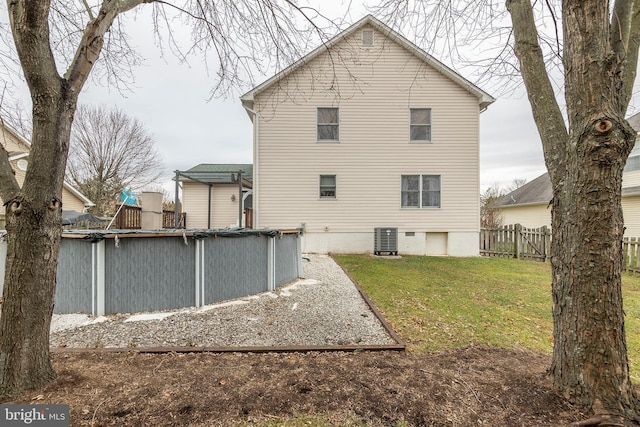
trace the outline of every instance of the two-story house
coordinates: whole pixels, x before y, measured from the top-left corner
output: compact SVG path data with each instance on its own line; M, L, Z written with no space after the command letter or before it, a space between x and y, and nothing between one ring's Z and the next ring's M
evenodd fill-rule
M253 202L255 228L305 228L304 252L366 253L374 251L374 228L385 227L397 229L397 252L404 254L469 256L478 255L479 209L479 114L493 102L493 98L372 16L368 15L292 65L242 96L241 100L253 123L254 133Z

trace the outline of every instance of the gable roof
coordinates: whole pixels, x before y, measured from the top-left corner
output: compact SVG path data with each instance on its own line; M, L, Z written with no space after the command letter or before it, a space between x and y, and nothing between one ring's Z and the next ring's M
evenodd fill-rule
M331 48L365 26L370 25L429 65L442 74L478 98L481 111L485 109L496 100L491 96L420 48L400 34L373 16L367 15L314 50L291 65L259 85L255 87L240 97L244 108L252 109L255 96L277 82L296 71L300 67Z
M4 132L5 130L10 134L19 142L25 145L26 151L20 152L12 152L8 153L9 157L9 161L13 161L21 159L28 158L31 147L31 142L3 120L0 120L0 126ZM84 203L85 207L96 206L91 200L71 184L64 179L63 185L67 190L78 198Z
M543 204L543 203L548 204L553 197L552 187L548 173L544 173L544 174L529 182L497 200L495 206L498 207L502 207L516 205L523 206L521 205Z
M552 188L548 172L544 174L506 195L500 198L496 202L496 207L517 206L547 203L553 198ZM640 134L640 112L626 119L632 127ZM640 186L630 187L622 188L621 196L627 196L640 195Z
M180 171L180 181L194 181L206 184L218 184L237 183L237 172L242 170L242 177L245 185L252 186L253 176L253 164L205 164L197 165L185 171Z
M91 207L96 205L86 196L82 193L74 186L65 180L63 183L64 188L65 188L70 192L83 201L85 207Z
M553 197L552 187L548 173L544 174L529 182L508 194L498 199L494 205L497 207L520 206L546 204L547 206ZM632 196L636 196L640 195L640 186L622 187L621 196L625 197Z

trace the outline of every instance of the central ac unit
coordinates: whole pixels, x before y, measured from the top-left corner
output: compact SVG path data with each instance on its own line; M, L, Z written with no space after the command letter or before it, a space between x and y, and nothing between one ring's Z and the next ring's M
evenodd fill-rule
M390 255L398 255L398 229L389 227L378 227L374 229L374 254L379 255L382 253L386 253Z

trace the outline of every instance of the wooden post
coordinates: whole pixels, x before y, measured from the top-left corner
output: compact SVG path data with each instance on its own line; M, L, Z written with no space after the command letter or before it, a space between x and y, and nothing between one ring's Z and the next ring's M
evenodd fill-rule
M176 169L175 174L175 184L174 207L174 228L177 229L179 228L179 195L180 181L179 183L180 175L180 171Z
M521 245L521 232L522 228L521 224L515 224L514 238L515 252L515 256L517 259L521 259L520 247Z
M541 238L542 244L542 252L543 259L542 257L543 262L547 260L548 256L547 245L549 233L547 226L546 225L542 227L542 240Z

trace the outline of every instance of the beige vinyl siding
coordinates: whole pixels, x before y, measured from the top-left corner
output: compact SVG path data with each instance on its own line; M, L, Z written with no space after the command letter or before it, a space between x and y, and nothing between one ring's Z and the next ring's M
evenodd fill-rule
M628 196L622 198L622 204L625 230L624 235L628 237L640 237L640 195L636 196Z
M208 209L207 205L208 201L208 186L199 183L191 182L183 182L182 187L182 195L183 211L187 213L187 224L189 228L207 228L208 224Z
M14 175L19 186L22 187L23 184L25 179L26 173L27 172L22 170L17 167L17 161L15 160L11 162L10 163L12 168L14 172Z
M80 199L74 194L66 188L63 187L62 196L63 210L72 210L80 212L84 212L85 205L84 200ZM26 172L21 170L22 169L17 168L17 161L12 161L11 164L14 171L16 180L21 187L24 181ZM0 199L0 203L4 204L4 202ZM3 215L4 214L5 210L2 210Z
M206 229L210 224L210 228L223 228L231 226L237 226L238 220L238 185L234 184L221 184L213 185L211 189L211 214L210 223L208 219L209 212L208 207L209 193L208 186L200 183L188 182L183 182L183 211L187 213L187 224L189 228L201 228ZM232 195L235 200L232 200Z
M501 212L504 226L518 223L526 227L532 228L536 228L544 226L551 227L551 208L547 209L545 204L536 205L504 207L500 210ZM640 195L638 196L628 196L622 197L622 204L624 219L625 231L624 235L628 237L640 237Z
M29 153L31 147L6 127L0 127L0 143L9 154L14 155L17 153ZM83 212L85 207L85 201L63 186L62 198L63 208L65 210L74 210L79 212ZM11 166L15 173L15 177L20 187L23 185L26 172L17 167L18 160L11 161ZM28 162L28 157L22 158Z
M212 188L212 210L213 214L212 221L212 228L217 228L234 227L238 226L238 208L239 204L238 197L239 197L237 184L229 184L227 185L217 185Z
M397 226L402 231L424 230L434 232L477 231L479 226L479 146L478 142L479 110L477 98L377 31L374 37L375 46L366 50L359 46L360 30L339 45L333 55L344 60L355 80L339 65L333 68L327 55L321 55L293 75L257 96L254 104L260 115L259 132L259 152L255 153L259 170L258 205L259 227L275 228L299 226L304 221L307 231L372 232L374 226ZM401 209L401 175L441 175L441 208ZM338 106L340 118L340 142L316 142L316 108ZM409 112L410 108L432 108L432 142L409 142ZM324 174L337 176L337 198L333 200L320 199L318 195L318 178ZM335 71L340 93L326 91Z
M21 187L24 181L26 172L21 170L17 168L17 161L15 160L10 163L15 174L14 175L20 187ZM5 225L6 206L3 206L2 210L0 212L2 215L0 222L3 229ZM0 199L0 204L4 205L4 200ZM64 205L64 199L63 201L63 207Z
M63 188L62 195L63 210L73 210L79 212L83 212L85 208L84 201L80 199L74 194L66 188Z
M17 137L10 131L4 127L0 127L0 143L8 153L13 154L17 152L26 153L30 151L30 147Z
M5 150L9 153L15 155L15 152L28 153L30 148L17 138L14 134L4 127L0 127L0 142ZM18 160L14 160L10 162L14 175L19 186L22 187L25 177L26 172L18 168L17 165ZM4 204L4 201L0 199L0 203ZM3 215L6 210L2 210ZM25 158L26 161L29 158Z
M500 210L502 215L502 224L507 225L520 224L525 227L530 228L537 228L545 226L551 228L551 208L547 209L547 204L538 204L536 205L518 206L508 207L504 207Z
M638 186L640 186L640 170L636 171L632 171L623 173L623 182L622 184L623 188Z

